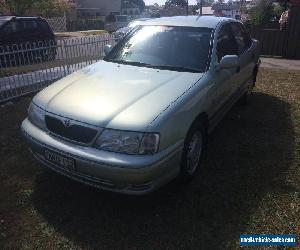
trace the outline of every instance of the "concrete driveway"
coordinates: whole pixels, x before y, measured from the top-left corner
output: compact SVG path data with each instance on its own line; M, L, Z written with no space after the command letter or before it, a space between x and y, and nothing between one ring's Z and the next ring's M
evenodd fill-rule
M292 60L277 58L260 58L261 60L261 67L266 68L282 69L293 70L300 70L300 60Z

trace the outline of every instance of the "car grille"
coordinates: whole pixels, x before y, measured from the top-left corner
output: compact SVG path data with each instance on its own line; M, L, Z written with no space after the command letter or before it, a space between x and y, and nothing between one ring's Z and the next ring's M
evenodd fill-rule
M81 143L87 144L92 142L95 137L96 136L98 131L95 129L76 124L71 124L68 126L65 125L63 121L54 117L49 116L45 116L45 120L47 128L52 133L67 139Z

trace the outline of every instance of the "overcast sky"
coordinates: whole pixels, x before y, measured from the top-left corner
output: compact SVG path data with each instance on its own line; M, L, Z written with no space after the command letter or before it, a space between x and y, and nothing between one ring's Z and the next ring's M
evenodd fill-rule
M146 5L150 5L156 3L160 5L164 5L166 1L167 0L144 0L144 1ZM189 4L196 4L196 0L189 0Z

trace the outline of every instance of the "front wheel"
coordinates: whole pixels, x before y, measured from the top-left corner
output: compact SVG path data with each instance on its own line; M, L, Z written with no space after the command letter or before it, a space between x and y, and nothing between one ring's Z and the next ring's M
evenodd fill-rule
M190 130L185 140L182 158L181 163L181 169L180 176L182 180L187 181L191 180L194 177L201 167L201 163L207 146L207 129L201 124L195 124Z

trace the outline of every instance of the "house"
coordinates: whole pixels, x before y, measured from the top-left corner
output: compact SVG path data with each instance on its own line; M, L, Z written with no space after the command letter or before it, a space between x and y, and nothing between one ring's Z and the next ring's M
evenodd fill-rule
M89 17L98 16L107 16L111 14L119 15L121 14L122 0L75 0L76 2L76 6L77 12L79 16Z
M205 6L207 7L202 7L202 15L205 16L212 16L214 15L214 11L211 6ZM200 9L197 9L196 13L197 12L199 15L200 13Z
M127 1L123 1L121 9L122 9L121 11L122 15L139 16L141 13L139 6L131 2Z
M214 11L214 15L217 16L227 17L236 19L240 20L241 17L240 6L233 3L229 4L230 3L215 3L212 8Z

